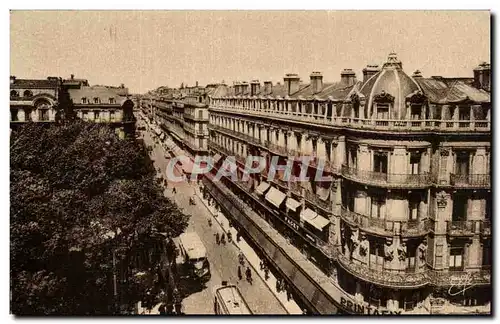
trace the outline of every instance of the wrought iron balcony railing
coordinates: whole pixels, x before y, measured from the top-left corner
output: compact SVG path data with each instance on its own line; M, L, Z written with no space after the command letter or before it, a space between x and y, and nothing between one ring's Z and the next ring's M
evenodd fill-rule
M460 174L450 174L450 181L451 185L458 187L490 187L490 174L468 174L464 175Z
M483 221L479 220L466 220L462 221L447 221L447 234L450 236L470 236L481 233Z
M431 185L431 177L429 173L417 174L400 174L376 172L372 171L359 170L356 168L347 166L345 163L342 167L342 174L347 178L360 182L371 184L389 186L406 187L404 188L413 187L426 187Z
M426 234L430 231L431 223L428 219L416 220L410 220L396 221L370 217L370 216L357 213L349 210L342 205L341 216L343 220L352 225L360 228L367 232L383 235L421 236Z

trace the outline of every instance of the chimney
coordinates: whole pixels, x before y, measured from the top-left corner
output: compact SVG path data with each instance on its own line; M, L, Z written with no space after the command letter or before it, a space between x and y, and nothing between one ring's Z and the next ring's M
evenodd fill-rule
M198 87L198 81L196 81L196 87Z
M312 72L310 76L310 81L313 91L314 94L321 92L323 88L323 83L322 81L323 77L321 73L322 72Z
M251 83L251 96L257 95L260 91L260 84L259 80L252 80Z
M16 76L10 76L10 84L14 84L16 79Z
M351 86L355 84L356 82L356 77L355 72L351 69L344 69L341 73L341 83L346 86Z
M265 81L264 84L264 92L267 96L268 95L272 93L272 82L270 81Z
M490 83L491 77L491 66L490 64L486 62L482 62L479 66L474 69L474 84L477 88L482 89L487 91L491 91Z
M244 95L248 94L248 86L249 86L248 82L242 82L241 85L241 94Z
M422 78L423 76L420 70L416 70L412 75L413 78Z
M378 65L368 65L362 70L363 74L363 82L365 82L369 79L374 75L380 71L380 70Z
M70 77L72 81L74 78L74 74L71 74Z
M299 83L300 79L298 75L296 74L286 74L284 78L284 82L287 89L287 94L290 95L298 91L299 89Z

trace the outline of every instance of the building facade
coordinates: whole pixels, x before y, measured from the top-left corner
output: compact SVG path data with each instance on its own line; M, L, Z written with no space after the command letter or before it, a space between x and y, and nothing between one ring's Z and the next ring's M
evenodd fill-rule
M342 70L339 83L324 83L321 73L311 72L309 85L301 83L298 74L287 74L282 85L256 81L236 83L232 86L220 85L209 94L210 128L209 148L214 157L235 156L240 168L239 184L225 178L225 184L246 201L331 278L351 302L347 312L372 307L408 313L489 313L491 309L491 190L490 186L491 132L490 67L485 62L474 70L474 78L423 77L419 70L409 77L395 54L391 53L383 66L368 65L363 71L363 80L359 82L351 69ZM269 163L273 157L278 157L280 165L292 165L292 177L298 177L303 169L312 180L298 183L286 177L282 170L269 180ZM242 177L247 155L258 155L267 159L266 169L260 174ZM327 181L319 182L313 180L318 168ZM299 156L311 156L310 162L298 161Z

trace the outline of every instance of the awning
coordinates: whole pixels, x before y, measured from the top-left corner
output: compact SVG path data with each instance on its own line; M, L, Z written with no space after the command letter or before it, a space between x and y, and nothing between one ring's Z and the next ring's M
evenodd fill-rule
M308 208L307 208L301 212L299 217L305 221L312 219L319 215L314 211Z
M266 199L276 207L279 208L283 201L286 197L286 194L276 189L271 187L267 194L265 195Z
M327 201L330 195L330 188L325 188L318 185L316 188L316 193L321 200L326 201Z
M296 210L297 212L297 208L301 206L301 203L292 198L288 197L290 198L287 198L286 203L287 208L288 208L295 212Z
M263 183L260 183L258 187L256 189L256 193L260 195L263 195L266 190L270 187L270 184L266 182L261 182Z
M320 230L324 230L322 229L330 223L330 221L329 220L319 215L318 214L315 218L311 219L307 219L306 222L307 222L317 229Z
M221 155L217 153L217 155L216 153L213 157L213 162L214 164L219 163L217 162L221 159Z

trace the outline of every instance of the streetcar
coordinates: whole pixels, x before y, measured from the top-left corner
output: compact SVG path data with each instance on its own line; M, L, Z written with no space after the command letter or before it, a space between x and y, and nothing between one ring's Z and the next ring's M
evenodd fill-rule
M241 293L237 286L233 285L227 285L227 282L222 282L222 286L216 289L214 293L214 313L217 315L253 315L248 305L241 294Z

